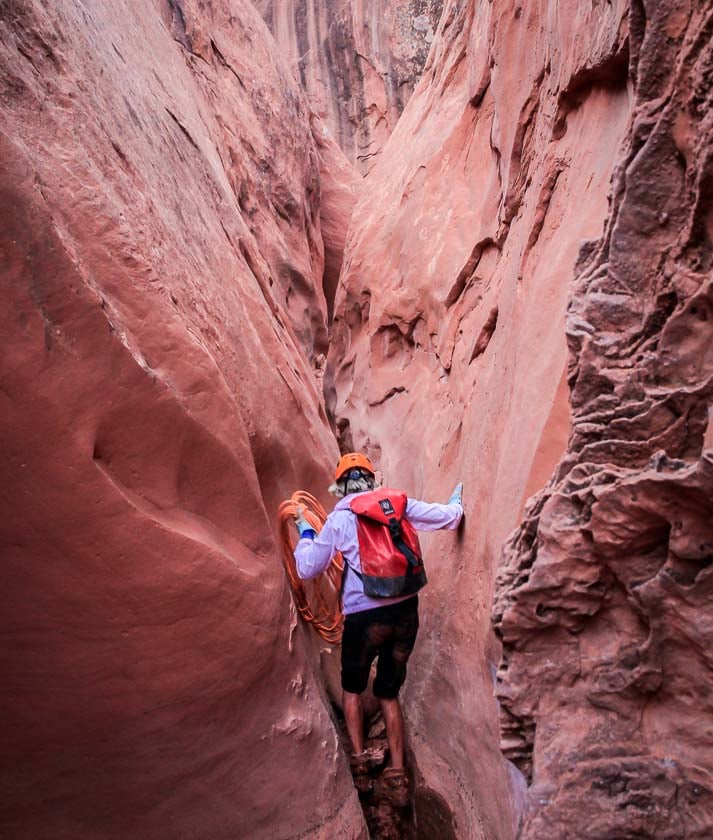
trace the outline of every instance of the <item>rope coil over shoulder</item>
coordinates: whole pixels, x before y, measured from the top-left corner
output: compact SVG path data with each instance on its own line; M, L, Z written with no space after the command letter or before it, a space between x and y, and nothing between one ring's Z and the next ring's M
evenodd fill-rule
M293 551L297 543L297 533L294 524L294 518L299 507L304 508L304 517L316 533L320 531L327 517L326 511L315 497L305 491L296 491L289 500L283 501L278 510L278 522L283 565L292 591L294 602L304 620L311 624L322 639L331 644L341 644L343 617L340 606L340 593L343 571L343 560L341 554L337 553L326 570L314 579L306 581L299 578Z

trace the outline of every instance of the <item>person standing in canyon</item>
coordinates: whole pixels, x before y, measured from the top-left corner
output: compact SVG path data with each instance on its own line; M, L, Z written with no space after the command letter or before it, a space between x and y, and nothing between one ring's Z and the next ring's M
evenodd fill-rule
M446 505L410 499L403 491L379 488L372 462L363 453L348 453L339 460L330 492L341 498L317 535L299 509L295 518L300 537L294 552L298 575L303 579L310 579L325 571L335 554L340 551L345 562L341 594L344 623L341 653L341 677L344 715L353 750L351 765L357 789L364 794L371 790L368 756L365 750L364 721L362 694L366 690L372 663L378 661L372 691L379 701L385 724L390 756L389 765L382 775L382 794L395 805L402 807L408 802L408 778L404 763L404 719L398 695L406 677L407 663L414 646L419 625L417 592L427 582L416 532L456 528L463 517L462 483L458 484Z

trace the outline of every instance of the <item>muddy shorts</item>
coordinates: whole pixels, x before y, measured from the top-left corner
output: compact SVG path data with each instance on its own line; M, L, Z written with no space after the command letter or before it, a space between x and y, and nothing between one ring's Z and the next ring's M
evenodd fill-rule
M385 699L393 699L397 696L406 676L407 662L415 643L419 625L418 612L418 595L400 602L347 615L344 624L341 653L342 679L342 689L352 693L361 693L366 689L372 663L378 656L376 675L373 686L374 696Z

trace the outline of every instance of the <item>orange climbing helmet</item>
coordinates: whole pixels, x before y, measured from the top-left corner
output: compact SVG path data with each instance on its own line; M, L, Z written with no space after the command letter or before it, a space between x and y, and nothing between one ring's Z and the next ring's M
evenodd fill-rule
M363 469L375 476L375 470L371 462L367 456L362 453L346 453L341 457L337 465L335 473L335 480L339 481L342 476L350 469Z

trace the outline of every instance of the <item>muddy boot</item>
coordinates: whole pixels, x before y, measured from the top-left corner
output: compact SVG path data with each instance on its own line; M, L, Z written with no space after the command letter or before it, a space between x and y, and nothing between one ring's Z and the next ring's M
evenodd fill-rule
M397 808L404 808L408 805L409 799L409 793L408 776L405 768L387 768L382 774L379 792L381 798Z
M350 758L350 766L355 786L360 796L367 795L372 791L373 785L369 770L369 754L365 751L357 755L352 754Z

